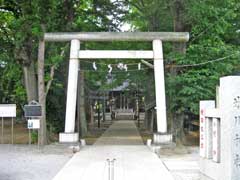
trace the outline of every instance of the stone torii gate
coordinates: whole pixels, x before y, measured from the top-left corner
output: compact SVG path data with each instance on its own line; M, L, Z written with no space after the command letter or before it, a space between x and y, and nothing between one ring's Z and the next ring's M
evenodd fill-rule
M154 59L154 70L155 82L156 100L157 122L157 129L158 133L163 134L167 134L167 124L165 92L164 67L162 42L166 41L173 42L187 42L189 39L189 34L185 32L81 32L77 33L44 33L44 41L53 41L57 42L64 41L71 41L70 55L69 68L68 80L67 99L66 107L65 128L65 132L59 134L59 138L60 142L77 142L79 137L78 133L75 132L75 117L76 109L78 78L79 63L79 59L101 59L105 58L124 59ZM107 50L80 50L80 42L85 42L87 41L103 42L110 41L139 41L152 42L153 49L150 51L131 51L117 50L113 51Z

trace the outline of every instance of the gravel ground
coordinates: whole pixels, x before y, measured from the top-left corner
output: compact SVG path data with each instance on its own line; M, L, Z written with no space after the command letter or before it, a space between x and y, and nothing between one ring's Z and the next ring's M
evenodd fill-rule
M39 149L34 145L28 146L30 145L0 145L0 180L51 180L64 165L73 155L72 151L66 146L57 144L52 144Z

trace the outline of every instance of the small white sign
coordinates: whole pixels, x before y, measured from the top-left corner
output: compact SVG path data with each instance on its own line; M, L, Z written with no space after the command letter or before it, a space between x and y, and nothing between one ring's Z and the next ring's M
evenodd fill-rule
M40 120L38 119L30 119L32 120L28 120L28 129L40 129Z
M16 117L16 104L0 104L0 117Z

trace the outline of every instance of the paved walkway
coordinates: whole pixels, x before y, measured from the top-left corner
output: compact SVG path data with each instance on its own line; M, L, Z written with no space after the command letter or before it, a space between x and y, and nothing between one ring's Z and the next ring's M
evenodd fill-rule
M148 147L144 145L135 125L133 121L116 121L98 140L93 146L89 146L80 150L80 152L76 153L73 157L56 176L53 180L108 180L108 168L106 159L116 159L115 163L114 180L156 180L154 179L163 180L173 180L172 176L158 157L148 149Z
M201 173L200 174L199 161L199 147L186 147L188 148L184 149L188 151L187 155L185 152L185 154L174 152L168 152L168 154L164 154L164 153L160 155L161 159L162 160L173 175L175 180L211 180L211 179L205 176Z

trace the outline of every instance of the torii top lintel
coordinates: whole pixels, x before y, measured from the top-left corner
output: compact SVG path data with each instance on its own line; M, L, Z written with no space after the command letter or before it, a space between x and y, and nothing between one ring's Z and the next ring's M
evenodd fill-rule
M47 41L70 41L74 39L77 39L81 41L152 41L157 39L167 42L165 41L172 42L187 42L189 39L189 33L187 32L60 32L62 33L57 32L55 33L45 33L44 36L44 40Z

